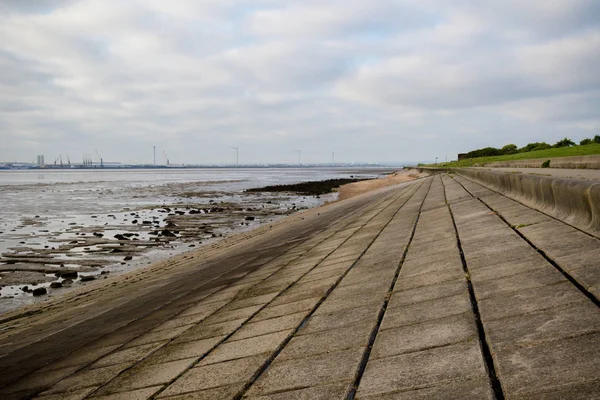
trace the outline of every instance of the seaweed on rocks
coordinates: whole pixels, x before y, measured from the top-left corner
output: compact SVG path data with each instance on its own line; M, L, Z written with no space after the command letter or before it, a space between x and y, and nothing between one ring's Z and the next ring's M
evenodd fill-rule
M266 186L261 188L254 188L246 190L246 192L294 192L306 195L312 195L316 196L332 192L335 189L345 184L368 180L374 178L340 178L338 179L332 179L320 181L308 181L295 184Z

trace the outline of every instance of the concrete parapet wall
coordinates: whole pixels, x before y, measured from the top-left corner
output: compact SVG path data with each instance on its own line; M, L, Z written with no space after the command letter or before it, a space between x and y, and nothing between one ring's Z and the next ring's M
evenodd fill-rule
M592 155L588 156L561 157L551 158L543 158L523 160L515 160L480 163L473 164L476 166L480 166L502 168L502 167L529 168L540 168L542 164L547 160L550 160L550 167L553 168L580 169L600 169L600 155Z
M596 235L600 234L600 182L547 177L517 173L508 173L504 172L464 168L452 170L458 174L481 184L529 206L547 213L557 218Z

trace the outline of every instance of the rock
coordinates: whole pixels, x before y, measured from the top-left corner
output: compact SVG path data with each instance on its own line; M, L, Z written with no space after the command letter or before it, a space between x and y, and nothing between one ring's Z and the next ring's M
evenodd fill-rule
M60 288L64 285L60 282L53 282L50 284L50 288L54 288L52 289L59 288Z
M118 248L115 248L111 250L110 253L118 253L122 252L122 250Z
M37 288L32 291L33 296L41 296L47 294L47 291L45 287L39 287L41 288Z
M137 221L139 220L135 219L131 221L132 224L136 224L139 222Z
M127 261L132 260L132 256L131 255L127 255L129 256L124 257L124 261Z
M104 275L109 274L110 271L107 271L105 270L101 272L100 275Z
M104 236L104 235L100 233L94 232L93 235L97 237L101 237L100 238Z
M88 276L82 276L81 278L81 282L85 282L95 280L95 277L90 275L86 275Z
M116 234L115 236L114 234L114 238L118 240L128 240L124 235L120 234Z
M245 220L250 221L256 220L255 219L255 217L251 216L247 216L245 219Z
M197 245L193 244L190 244L189 247L194 247Z
M142 223L145 225L151 225L152 223L152 221L144 220Z
M129 238L135 235L134 233L126 233L122 235L126 237Z
M170 237L176 237L176 235L172 232L167 229L165 229L161 231L161 233L163 236Z
M21 290L24 292L29 292L30 290L28 286L24 286L20 288L22 289Z
M76 271L60 271L62 272L58 272L54 275L58 274L58 276L64 279L74 279L78 277L78 272Z
M72 285L73 281L70 279L65 279L65 281L64 279L62 283L63 285L64 286L68 286Z

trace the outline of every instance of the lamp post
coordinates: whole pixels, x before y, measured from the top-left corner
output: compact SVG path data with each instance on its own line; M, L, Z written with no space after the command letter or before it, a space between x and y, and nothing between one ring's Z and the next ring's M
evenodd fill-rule
M435 163L437 166L437 163L438 157L435 157Z

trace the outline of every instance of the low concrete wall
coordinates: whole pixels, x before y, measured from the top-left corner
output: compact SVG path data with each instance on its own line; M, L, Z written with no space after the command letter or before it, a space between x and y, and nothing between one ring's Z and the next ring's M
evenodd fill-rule
M511 173L465 168L453 169L455 173L477 182L491 189L499 192L522 203L547 213L557 218L596 235L600 234L600 182L548 177L516 173Z
M473 166L498 167L533 168L540 168L543 162L550 159L550 168L583 169L600 169L600 155L591 155L589 156L559 157L553 158L546 158L522 160L498 161L499 162L477 163Z

